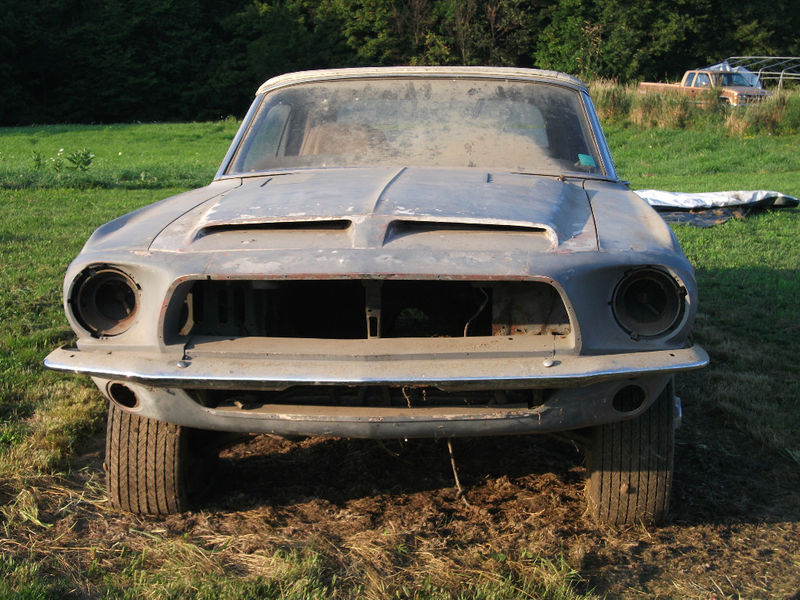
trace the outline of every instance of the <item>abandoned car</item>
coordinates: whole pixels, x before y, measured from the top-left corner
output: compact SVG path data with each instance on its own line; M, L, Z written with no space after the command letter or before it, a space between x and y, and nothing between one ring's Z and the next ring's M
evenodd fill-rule
M364 438L445 438L572 431L585 442L588 472L587 497L595 518L608 523L658 522L668 508L675 429L681 410L672 385L674 374L706 365L707 354L687 340L698 303L692 268L663 220L619 180L586 87L572 76L540 70L467 67L397 67L311 71L272 78L261 87L215 178L208 186L155 203L99 227L67 270L63 303L78 343L53 351L44 362L48 368L89 375L109 401L106 462L109 497L115 506L138 513L161 514L184 510L203 449L193 446L193 435L207 431Z

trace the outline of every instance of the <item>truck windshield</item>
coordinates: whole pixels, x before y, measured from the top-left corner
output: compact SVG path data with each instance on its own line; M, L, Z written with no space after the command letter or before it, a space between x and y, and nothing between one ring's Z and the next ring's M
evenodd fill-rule
M726 86L741 86L752 87L752 85L744 76L739 73L731 72L721 73L721 85Z
M432 166L493 168L546 174L570 171L602 174L602 166L580 92L574 89L542 82L523 82L502 80L430 78L348 79L294 85L266 93L227 170L231 174L300 167L381 166Z

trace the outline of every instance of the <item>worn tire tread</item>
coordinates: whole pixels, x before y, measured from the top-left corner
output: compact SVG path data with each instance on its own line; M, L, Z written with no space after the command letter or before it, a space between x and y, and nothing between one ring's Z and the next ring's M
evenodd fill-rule
M187 510L186 463L189 459L187 444L188 430L180 426L128 413L111 403L109 407L106 444L106 475L108 496L112 506L135 514L166 515Z
M598 522L619 526L639 523L658 524L666 518L668 508L673 468L674 442L672 384L668 384L664 390L647 410L633 419L602 425L594 428L587 449L587 469L589 473L587 484L587 494L590 511Z

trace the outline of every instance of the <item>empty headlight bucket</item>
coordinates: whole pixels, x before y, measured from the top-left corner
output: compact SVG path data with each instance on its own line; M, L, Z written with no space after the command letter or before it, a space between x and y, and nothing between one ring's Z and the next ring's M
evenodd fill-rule
M86 268L76 279L72 288L70 303L73 313L78 322L95 337L119 335L129 329L133 323L137 312L139 295L138 287L129 275L114 267L108 266Z
M668 273L655 267L645 267L628 271L623 277L614 291L611 305L616 322L634 339L659 337L673 331L681 323L685 310L685 302L686 290Z

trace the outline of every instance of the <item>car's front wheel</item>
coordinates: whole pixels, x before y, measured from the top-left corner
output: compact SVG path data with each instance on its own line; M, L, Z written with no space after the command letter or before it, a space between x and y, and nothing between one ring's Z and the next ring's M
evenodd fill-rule
M183 511L187 509L189 490L191 452L189 438L194 431L177 425L143 417L124 411L111 401L108 412L105 465L108 495L111 504L117 508L137 514L164 515Z
M674 439L674 400L671 382L646 411L634 419L598 426L593 429L586 448L586 458L588 474L587 493L590 510L597 521L613 525L657 524L664 520L668 509L673 469Z

